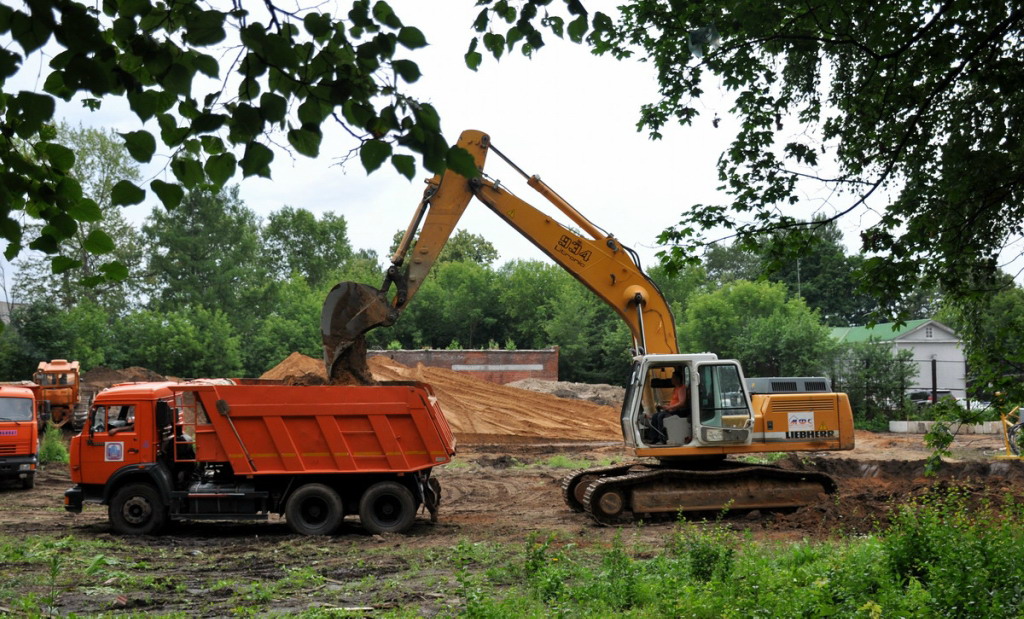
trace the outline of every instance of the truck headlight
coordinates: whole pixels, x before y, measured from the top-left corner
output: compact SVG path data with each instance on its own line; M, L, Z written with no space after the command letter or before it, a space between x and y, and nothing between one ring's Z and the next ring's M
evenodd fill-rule
M34 466L32 463L24 463L19 465L19 471L29 471L33 470Z

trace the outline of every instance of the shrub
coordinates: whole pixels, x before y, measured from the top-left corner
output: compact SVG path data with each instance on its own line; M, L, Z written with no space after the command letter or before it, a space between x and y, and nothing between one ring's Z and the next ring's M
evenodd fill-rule
M38 456L40 463L58 462L65 464L69 462L69 454L63 438L62 431L56 426L48 422L40 447Z

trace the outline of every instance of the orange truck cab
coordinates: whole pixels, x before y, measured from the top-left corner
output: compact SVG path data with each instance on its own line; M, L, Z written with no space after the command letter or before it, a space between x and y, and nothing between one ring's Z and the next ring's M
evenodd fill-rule
M19 479L24 489L32 489L38 462L39 437L36 404L33 388L3 385L0 389L0 479Z
M432 467L449 462L455 451L455 440L428 384L409 382L364 386L292 386L250 379L216 379L176 383L139 383L115 385L95 396L85 428L71 441L70 470L74 486L65 493L65 509L78 513L86 502L107 505L113 529L124 534L154 534L169 520L234 519L265 519L271 513L284 515L291 529L302 534L331 534L348 514L357 514L364 528L375 533L404 531L412 525L417 509L424 505L435 518L441 487L431 476Z

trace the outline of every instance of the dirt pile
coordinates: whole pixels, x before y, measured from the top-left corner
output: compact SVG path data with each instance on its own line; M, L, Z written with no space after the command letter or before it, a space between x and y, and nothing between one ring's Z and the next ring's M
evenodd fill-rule
M620 410L624 397L625 389L614 385L578 383L565 381L556 381L528 378L506 383L506 386L554 395L563 398L586 400L604 406L611 406Z
M82 387L87 390L98 391L119 383L138 382L161 382L169 379L147 368L135 366L121 369L115 369L100 365L94 367L81 375L80 380Z
M376 381L420 381L431 385L453 431L460 440L467 442L519 443L540 440L592 441L619 441L619 409L583 400L565 398L487 382L459 372L420 365L413 369L385 357L373 357L367 361ZM260 377L281 380L294 384L323 384L327 374L321 362L294 352L280 364Z
M327 377L323 362L298 352L294 352L276 366L260 376L261 379L284 380L300 384L303 379L313 382L312 377L320 380L313 384L325 384Z

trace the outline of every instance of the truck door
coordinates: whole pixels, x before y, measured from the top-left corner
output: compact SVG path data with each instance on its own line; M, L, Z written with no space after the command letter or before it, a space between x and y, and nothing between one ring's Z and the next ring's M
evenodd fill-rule
M104 484L112 473L127 465L140 463L143 459L140 451L139 438L135 424L135 404L109 404L94 406L89 414L87 433L81 447L82 484Z

